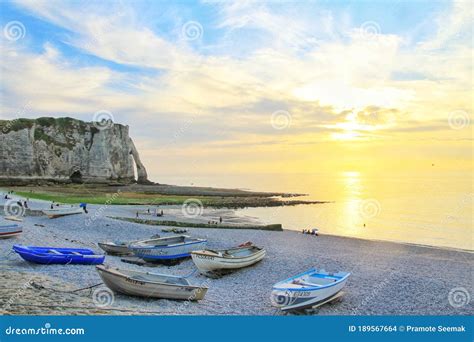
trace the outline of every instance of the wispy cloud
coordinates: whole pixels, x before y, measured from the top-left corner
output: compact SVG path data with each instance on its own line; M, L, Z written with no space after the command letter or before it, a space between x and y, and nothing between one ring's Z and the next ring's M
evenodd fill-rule
M175 146L186 144L216 144L222 148L260 142L269 148L274 147L275 136L287 144L303 144L330 140L333 132L349 131L371 139L384 138L401 131L413 135L441 130L451 111L461 110L472 116L472 9L468 1L437 8L425 21L415 23L417 27L430 27L432 34L418 35L403 27L386 26L384 17L391 9L362 19L349 7L312 2L208 1L190 5L122 1L118 2L32 1L23 0L1 5L11 8L14 14L2 15L2 23L20 18L27 28L27 39L13 42L1 37L2 66L2 117L7 118L27 101L33 109L29 115L73 115L90 121L94 112L104 109L114 112L116 119L129 125L142 136L143 145L172 141ZM271 125L271 114L280 109L291 114L291 128L277 132ZM198 39L191 40L183 36L182 25L192 20L202 26ZM45 36L34 29L38 22L58 27L58 33ZM192 128L174 138L188 119L193 118ZM469 138L471 132L455 132ZM446 123L446 134L454 133ZM421 1L419 11L426 11Z

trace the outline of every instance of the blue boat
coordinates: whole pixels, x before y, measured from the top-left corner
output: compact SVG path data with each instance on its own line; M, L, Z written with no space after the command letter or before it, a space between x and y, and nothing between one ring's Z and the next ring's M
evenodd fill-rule
M192 251L204 249L208 240L203 239L193 238L186 235L179 235L177 236L172 236L160 238L144 240L132 243L129 247L133 251L134 255L147 261L166 260L170 260L188 257L190 256Z
M90 265L103 264L105 256L103 255L95 255L93 251L89 249L63 248L51 247L24 246L19 245L14 245L13 250L25 260L30 262L42 264L85 264Z
M311 269L310 270L279 282L274 285L272 290L271 299L273 306L279 307L283 311L299 310L321 305L339 297L343 294L341 292L351 274L347 272L329 273L323 270Z

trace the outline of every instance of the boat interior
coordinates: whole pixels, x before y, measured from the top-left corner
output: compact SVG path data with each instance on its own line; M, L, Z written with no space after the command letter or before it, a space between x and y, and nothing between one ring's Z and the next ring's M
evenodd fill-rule
M44 247L34 247L23 246L15 248L18 250L31 253L49 254L54 255L76 255L80 256L87 255L94 255L94 252L90 250L84 249L68 249L64 248Z
M164 246L177 244L181 244L187 242L191 242L199 240L188 237L190 236L182 235L180 236L174 236L162 238L146 240L144 241L138 242L137 245L156 246Z
M120 273L134 280L140 281L160 283L168 284L181 285L190 285L186 278L165 275L161 274L146 273L142 272L138 272L127 270L121 270L115 269Z
M261 250L261 248L254 246L250 246L246 247L241 247L224 250L211 250L209 249L205 250L216 255L224 257L245 257L253 254Z
M300 288L319 287L335 283L339 281L344 278L348 274L344 273L332 274L322 272L320 273L314 272L312 273L306 274L288 281L284 286L288 288Z

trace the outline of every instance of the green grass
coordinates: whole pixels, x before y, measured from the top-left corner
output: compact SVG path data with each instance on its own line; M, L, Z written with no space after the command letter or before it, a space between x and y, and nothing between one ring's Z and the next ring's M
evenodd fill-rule
M15 192L17 195L28 198L70 204L75 204L83 202L90 204L103 204L126 205L182 205L190 196L153 195L130 193L112 193L108 195L104 194L92 194L88 195L80 194L75 195L71 194L55 193L22 192L21 192ZM204 206L213 202L211 198L196 196L198 197L193 197L201 200Z

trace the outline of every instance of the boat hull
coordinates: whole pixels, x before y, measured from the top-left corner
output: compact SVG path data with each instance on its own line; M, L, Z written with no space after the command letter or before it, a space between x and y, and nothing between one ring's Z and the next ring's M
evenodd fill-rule
M16 224L12 224L10 225L6 225L0 226L0 239L13 237L16 236L20 235L22 232L22 228L20 225Z
M207 273L220 270L233 270L242 268L250 266L260 261L266 256L266 252L263 248L255 253L245 257L236 258L232 258L214 255L210 254L205 251L195 251L191 253L192 259L197 268L203 273Z
M336 296L345 286L350 275L349 272L328 273L322 270L310 269L310 270L279 282L274 285L272 290L271 297L272 304L284 311L301 310L325 303L336 297Z
M134 253L129 249L129 247L125 245L118 245L113 243L109 243L105 242L106 243L98 243L98 246L108 254L117 255L130 255Z
M347 279L332 286L319 289L305 291L284 289L274 289L271 294L272 302L283 311L300 310L313 307L319 303L323 302L339 293L344 287L346 285Z
M186 243L182 243L174 245L169 245L150 247L143 247L135 245L131 245L130 248L134 255L147 261L165 260L185 258L190 256L192 251L203 249L207 243L206 239L201 241L197 241Z
M113 270L109 270L104 267L97 267L97 270L105 285L115 292L121 293L134 296L150 298L198 301L203 299L207 292L207 288L188 285L183 285L179 286L170 284L160 283L160 284L137 280L131 278L118 273Z
M50 247L30 248L26 248L23 246L14 245L12 249L26 261L41 264L71 264L94 265L101 264L104 262L105 256L101 255L95 255L92 250L84 249L69 249ZM46 252L48 250L54 250L58 252L74 251L79 254L50 254Z
M76 208L72 209L59 209L43 210L42 212L50 218L50 219L55 218L72 215L81 214L84 212L83 209L79 209Z

